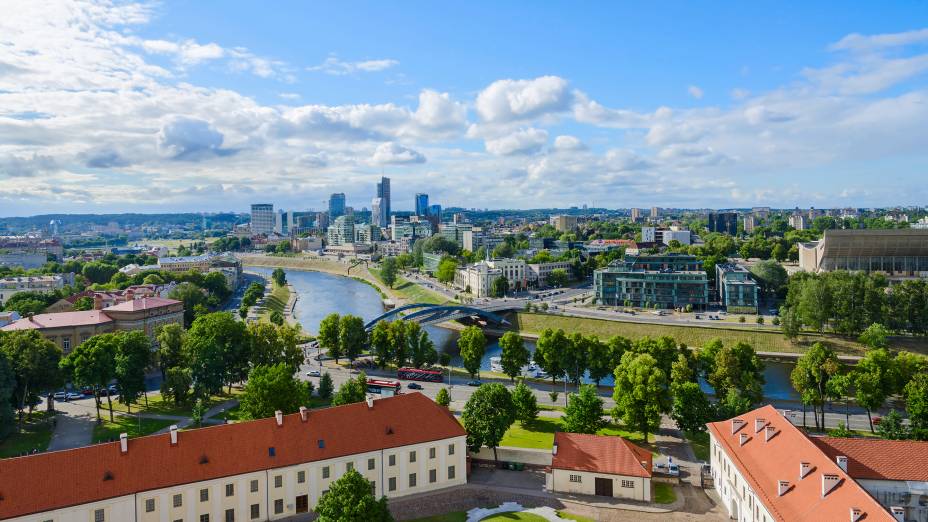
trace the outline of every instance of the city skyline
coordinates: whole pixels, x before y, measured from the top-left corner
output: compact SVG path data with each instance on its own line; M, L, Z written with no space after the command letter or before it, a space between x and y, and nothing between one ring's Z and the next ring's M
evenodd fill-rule
M48 208L79 213L245 210L254 201L274 201L278 208L322 208L330 193L346 193L348 207L369 207L380 177L392 178L390 210L410 210L416 193L424 192L447 207L528 208L573 206L725 208L753 206L839 208L924 204L924 137L927 133L928 11L902 4L875 7L794 5L773 14L757 5L714 11L679 3L648 7L599 5L580 11L565 5L488 4L420 9L362 3L355 9L370 16L355 18L332 6L282 5L272 11L245 4L219 4L68 2L22 4L0 23L9 44L0 47L0 202L5 216L44 214Z

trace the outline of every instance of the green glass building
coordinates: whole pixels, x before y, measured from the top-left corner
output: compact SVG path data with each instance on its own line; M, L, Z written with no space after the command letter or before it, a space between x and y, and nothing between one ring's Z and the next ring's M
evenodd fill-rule
M696 310L703 310L708 304L708 279L701 262L695 256L671 253L669 254L626 256L621 260L614 261L610 266L594 271L594 290L598 303L610 306L630 306L668 309L685 307L690 304Z

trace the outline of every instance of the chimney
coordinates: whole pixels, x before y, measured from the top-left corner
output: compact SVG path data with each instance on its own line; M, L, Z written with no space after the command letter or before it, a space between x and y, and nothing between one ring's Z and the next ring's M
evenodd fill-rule
M805 477L811 470L811 464L807 462L800 462L800 469L799 478L801 479Z
M745 423L744 419L736 418L731 420L731 430L732 434L736 433Z
M836 462L839 467L846 473L847 473L848 469L848 457L846 456L840 455L836 457Z
M754 432L757 433L761 431L764 427L767 421L763 418L756 418L755 421Z
M835 474L822 474L822 496L823 498L831 491L837 486L840 481L839 475Z
M765 431L765 442L767 442L773 437L776 432L776 431L775 427L771 426L766 426Z
M862 510L858 508L851 507L850 510L850 522L858 522L862 516Z
M558 450L558 444L555 442L552 447L552 455L555 455L556 457Z
M905 518L905 509L902 507L894 506L890 508L890 512L897 522L904 522Z
M745 433L741 433L739 439L739 444L742 446L746 443L749 437L749 435Z
M299 409L300 416L302 422L306 422L308 419L308 410L305 406L301 406Z
M281 410L276 410L275 412L275 416L276 422L278 426L282 426L283 422L283 414Z
M128 450L128 438L127 433L121 433L120 436L120 450L122 454L126 454Z
M366 399L367 405L369 409L373 408L374 404L374 401L372 397L368 396Z
M778 483L778 496L782 496L789 490L790 486L790 482L785 480L779 480Z
M178 426L176 425L171 425L170 428L170 443L172 446L177 445L178 441Z

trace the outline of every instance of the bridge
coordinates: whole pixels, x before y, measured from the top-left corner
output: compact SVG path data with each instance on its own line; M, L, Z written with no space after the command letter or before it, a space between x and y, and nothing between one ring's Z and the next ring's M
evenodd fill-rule
M499 325L507 325L508 321L496 312L521 308L518 303L503 302L488 304L484 306L473 306L458 304L448 304L442 305L423 303L408 304L389 311L371 320L365 325L365 329L369 331L380 321L389 321L400 317L400 313L409 312L401 318L410 321L415 321L424 326L467 317L476 316Z

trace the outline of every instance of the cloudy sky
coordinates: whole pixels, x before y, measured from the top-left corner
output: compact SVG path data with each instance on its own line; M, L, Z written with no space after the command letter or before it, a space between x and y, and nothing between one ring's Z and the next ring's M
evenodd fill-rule
M250 202L270 202L285 209L320 209L331 191L346 191L351 206L368 207L381 172L393 179L394 210L411 209L415 192L427 192L445 206L524 208L589 204L604 207L871 206L928 204L928 6L917 1L861 5L851 2L643 3L648 6L567 2L460 2L459 8L432 2L165 2L134 4L106 0L0 2L0 216L57 212L246 211Z

